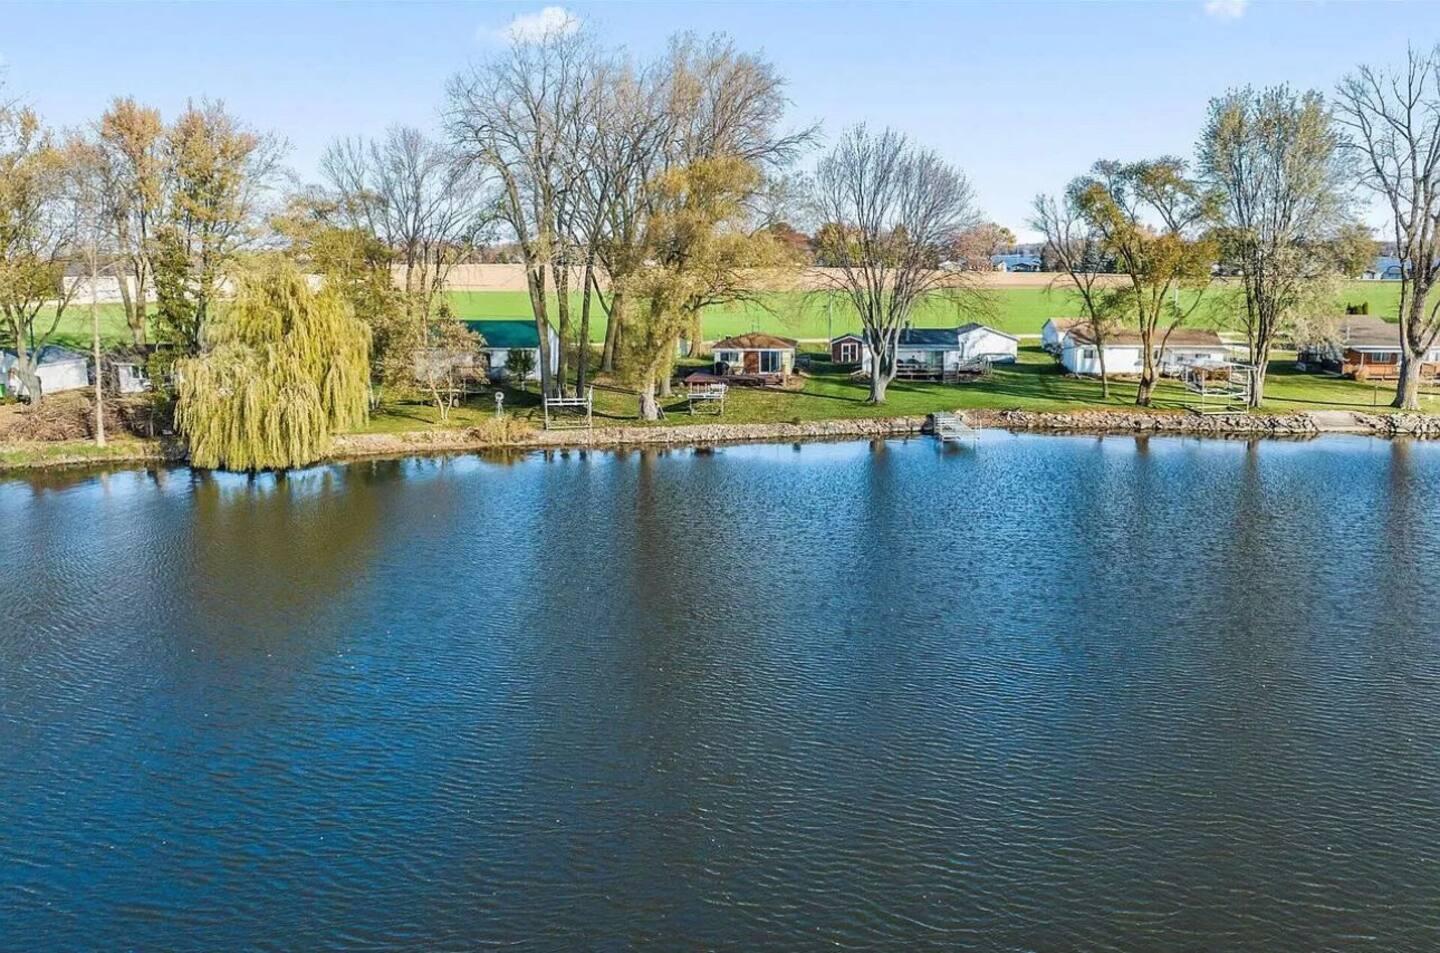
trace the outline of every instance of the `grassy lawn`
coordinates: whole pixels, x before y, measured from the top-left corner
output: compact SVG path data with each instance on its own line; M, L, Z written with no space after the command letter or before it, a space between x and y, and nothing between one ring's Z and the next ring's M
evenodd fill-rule
M797 293L768 294L761 303L712 308L705 315L705 333L708 340L758 330L804 339L817 340L860 328L858 317L848 303L821 295ZM1047 318L1074 314L1077 305L1059 284L1056 288L1034 287L992 289L989 311L959 313L951 306L934 305L918 310L913 319L916 326L941 327L977 320L1012 334L1038 334ZM464 318L533 318L528 298L523 292L451 292L449 296L457 313ZM1398 307L1398 282L1348 281L1335 307L1337 314L1347 304L1369 303L1372 313L1388 317ZM604 341L603 311L592 304L592 341Z
M678 395L666 404L667 418L655 426L695 423L765 423L925 414L938 411L974 409L1013 409L1039 411L1134 408L1135 382L1112 381L1110 400L1103 399L1098 381L1068 377L1050 357L1035 347L1025 347L1016 365L995 367L991 380L961 385L897 381L890 386L884 406L868 405L866 386L822 363L806 380L803 392L785 392L744 388L731 389L722 418L704 414L692 417ZM1317 409L1384 410L1392 392L1391 386L1368 384L1296 371L1292 359L1273 362L1267 384L1266 412L1283 413ZM434 408L419 401L390 404L370 423L369 432L399 432L442 427ZM637 400L632 394L596 389L596 426L637 425ZM453 410L445 427L462 428L481 425L494 419L494 397L486 393ZM541 415L533 386L530 392L506 391L505 414L540 425ZM1158 409L1185 409L1197 405L1197 398L1176 381L1165 380L1159 386L1154 404ZM1440 411L1440 395L1423 399L1427 410Z
M704 319L707 340L758 330L804 339L819 340L859 328L858 318L846 303L821 296L798 293L777 293L766 296L761 303L709 309ZM1072 314L1077 310L1071 297L1058 288L994 288L988 313L958 313L953 307L934 305L919 310L913 318L916 326L950 326L974 319L1014 334L1037 334L1047 318ZM448 296L457 314L464 318L533 320L528 298L524 292L449 292ZM1335 308L1339 313L1345 304L1370 303L1371 313L1390 318L1398 304L1398 282L1348 282ZM91 334L88 305L68 308L57 333L56 343L88 349ZM109 346L130 340L120 305L100 305L103 341ZM599 343L604 337L604 313L597 303L592 305L592 340ZM578 294L575 311L578 318Z

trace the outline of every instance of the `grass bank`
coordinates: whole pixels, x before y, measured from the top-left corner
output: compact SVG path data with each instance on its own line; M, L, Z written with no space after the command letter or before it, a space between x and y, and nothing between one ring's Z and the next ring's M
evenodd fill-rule
M957 385L896 381L889 388L885 405L869 405L867 388L844 372L819 362L799 392L732 388L719 422L730 424L775 423L923 415L939 411L984 410L1017 410L1042 412L1133 409L1137 385L1132 381L1112 381L1110 399L1103 398L1098 381L1067 376L1047 354L1034 347L1022 347L1016 365L996 365L989 380ZM1270 368L1264 413L1281 414L1313 410L1385 411L1392 394L1392 387L1298 372L1292 360L1277 360ZM367 432L392 433L415 430L475 427L495 419L493 395L481 395L452 410L448 421L441 423L433 406L415 400L388 405L371 422ZM649 425L637 422L638 404L633 394L616 389L596 389L595 426L671 426L711 419L690 416L680 395L664 403L667 419ZM506 391L506 415L537 427L543 421L538 396L533 392ZM1197 398L1176 381L1164 380L1155 392L1154 409L1182 411L1194 406ZM1425 411L1440 412L1440 397L1428 395L1422 399Z

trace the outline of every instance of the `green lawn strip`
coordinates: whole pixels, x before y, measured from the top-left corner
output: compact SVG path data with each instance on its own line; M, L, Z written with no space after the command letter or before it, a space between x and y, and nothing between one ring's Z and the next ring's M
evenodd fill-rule
M800 293L765 294L759 302L707 309L703 323L707 340L758 330L814 341L859 329L859 320L851 307L838 296ZM944 327L975 320L1016 335L1037 335L1047 318L1076 314L1074 299L1059 284L1054 287L993 288L988 308L960 311L952 306L933 303L919 308L912 318L916 327ZM526 292L483 291L479 292L455 291L446 293L458 316L469 319L499 319L534 320ZM1353 281L1345 283L1335 307L1338 314L1346 304L1370 303L1371 313L1393 320L1398 301L1399 282ZM64 313L53 343L82 349L90 347L91 331L88 304L75 304ZM102 342L107 347L129 342L130 336L120 304L101 304ZM592 302L592 342L604 341L605 315L598 302ZM574 316L578 324L579 296L574 295Z
M82 465L112 461L126 461L164 458L165 450L159 441L122 438L111 440L102 448L89 441L64 441L49 443L30 442L17 444L0 445L0 470L44 466Z
M885 405L867 404L868 388L845 373L817 363L801 392L732 387L721 416L688 413L682 390L663 403L667 417L652 426L700 423L790 423L820 420L908 416L943 411L978 409L1065 412L1092 410L1133 411L1137 384L1133 381L1112 381L1110 399L1103 399L1098 381L1069 376L1038 348L1026 347L1015 365L996 365L989 380L957 385L896 381L889 387ZM1309 410L1342 409L1366 412L1387 412L1394 385L1376 385L1294 370L1294 361L1274 361L1268 379L1265 412L1282 414ZM452 410L449 421L442 425L433 407L418 400L392 403L375 416L367 431L384 433L477 426L494 418L494 397L485 393ZM638 426L636 396L609 389L595 390L595 426ZM1199 405L1199 399L1178 381L1166 379L1157 388L1152 406L1162 410L1185 410ZM505 391L505 413L539 426L544 421L533 385L528 392ZM1440 411L1440 396L1423 398L1427 410Z

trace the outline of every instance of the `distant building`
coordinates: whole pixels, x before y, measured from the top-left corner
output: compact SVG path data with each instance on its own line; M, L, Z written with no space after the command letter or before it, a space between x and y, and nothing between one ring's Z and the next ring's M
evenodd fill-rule
M995 270L1007 272L1038 272L1042 270L1042 260L1038 255L1018 254L1003 254L991 256L991 263Z
M1370 267L1362 274L1362 278L1368 280L1400 280L1404 274L1404 267L1401 259L1394 256L1381 256L1376 258Z

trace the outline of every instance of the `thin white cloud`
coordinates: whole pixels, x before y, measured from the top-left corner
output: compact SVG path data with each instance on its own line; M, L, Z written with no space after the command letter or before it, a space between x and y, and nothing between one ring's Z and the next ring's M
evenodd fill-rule
M1233 20L1243 17L1247 9L1249 0L1205 0L1204 9L1207 15L1220 20Z
M493 31L481 31L489 38L516 44L534 43L544 39L573 34L581 27L580 18L561 6L547 6L536 12L518 15L506 27Z

